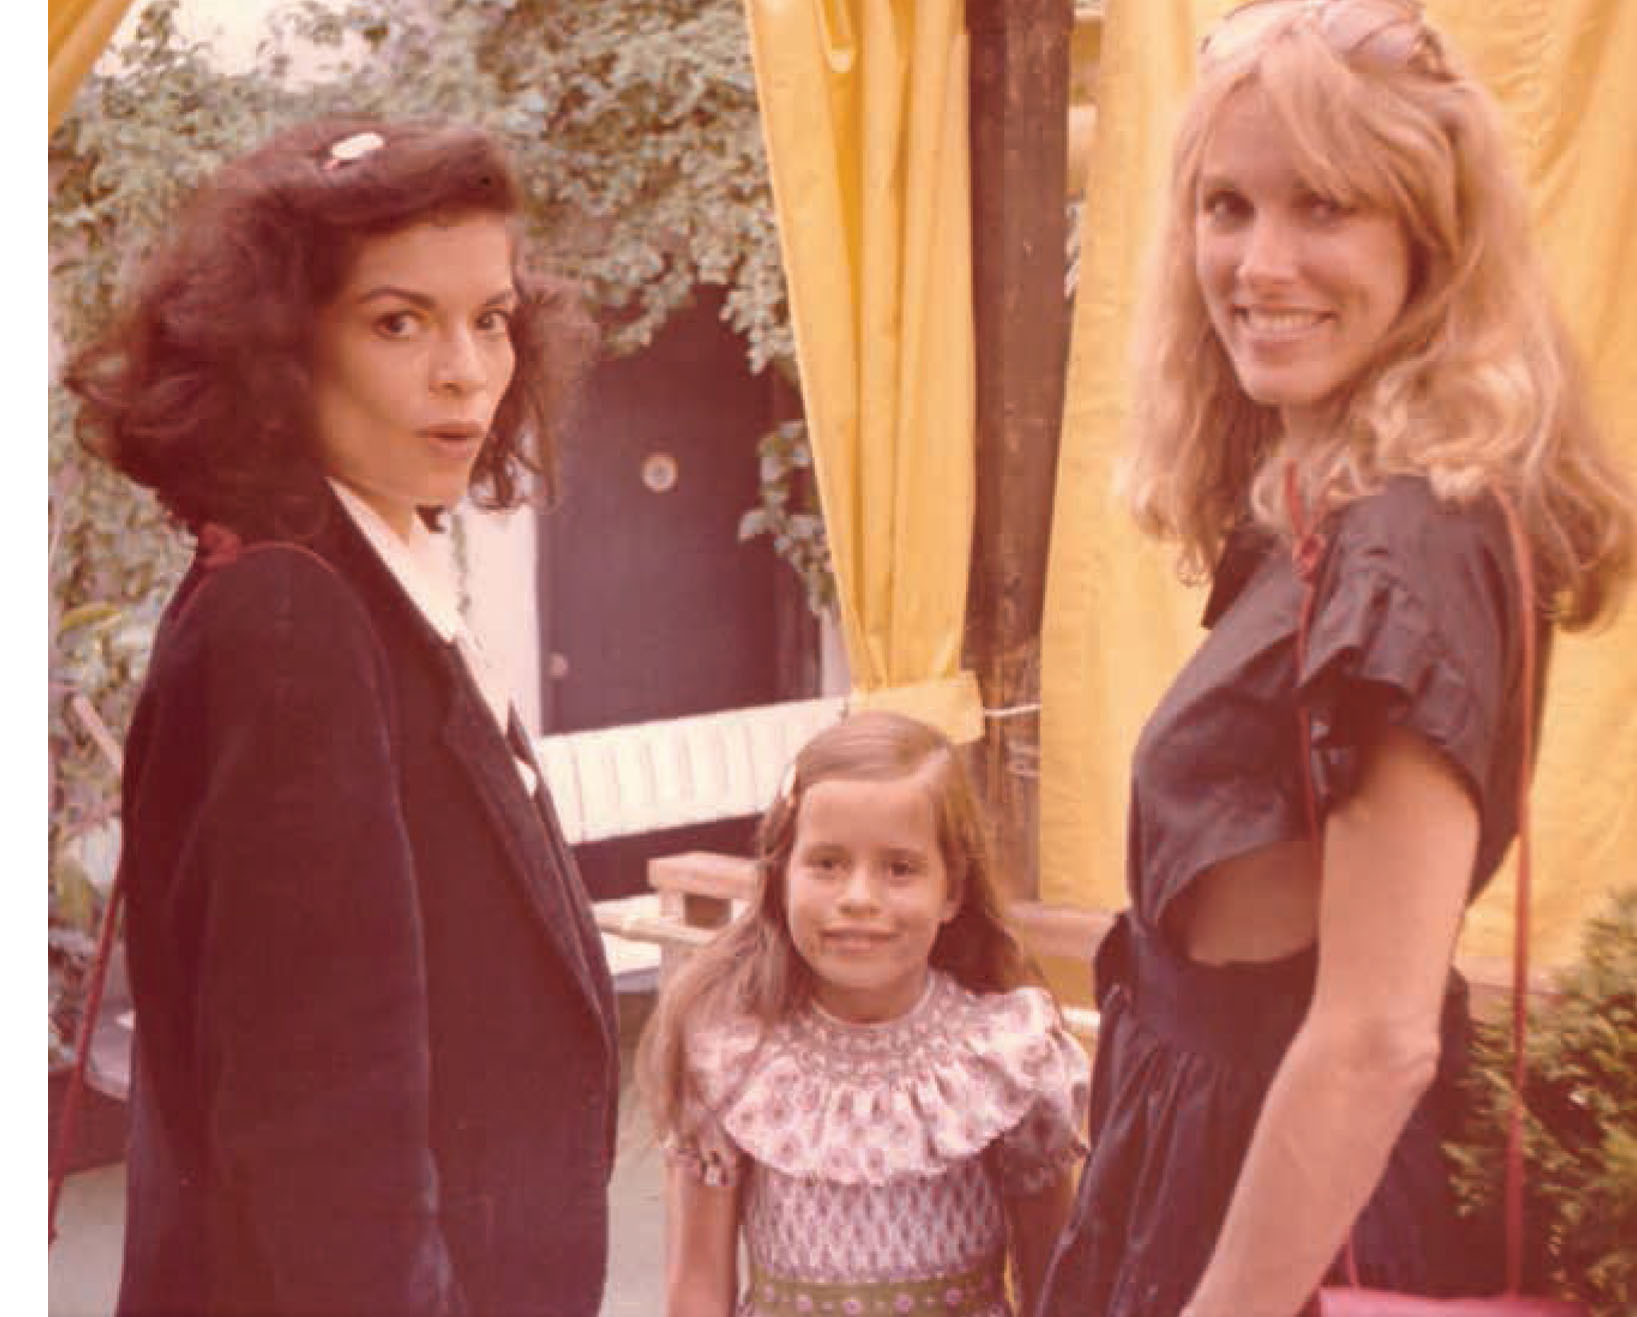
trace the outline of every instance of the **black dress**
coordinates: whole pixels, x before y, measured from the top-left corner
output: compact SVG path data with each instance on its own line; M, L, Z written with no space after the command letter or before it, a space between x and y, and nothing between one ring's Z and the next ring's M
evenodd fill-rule
M1102 1018L1093 1077L1089 1153L1075 1208L1050 1267L1041 1312L1052 1317L1174 1317L1196 1287L1216 1240L1266 1089L1307 1008L1317 963L1313 948L1276 962L1211 966L1188 961L1162 931L1168 909L1202 871L1225 859L1304 835L1297 701L1311 712L1314 776L1321 814L1355 790L1364 740L1383 724L1412 728L1448 758L1477 805L1481 826L1470 894L1491 878L1514 834L1522 738L1520 605L1504 516L1489 496L1464 507L1442 504L1420 478L1400 477L1328 519L1305 664L1297 673L1294 646L1302 589L1285 546L1252 527L1236 532L1224 549L1204 618L1209 634L1150 717L1134 755L1126 876L1132 904L1097 950L1093 977ZM1413 1114L1353 1235L1363 1282L1429 1294L1470 1291L1474 1258L1454 1211L1440 1147L1459 1111L1455 1082L1466 1052L1466 987L1453 973L1445 1002L1440 1074Z

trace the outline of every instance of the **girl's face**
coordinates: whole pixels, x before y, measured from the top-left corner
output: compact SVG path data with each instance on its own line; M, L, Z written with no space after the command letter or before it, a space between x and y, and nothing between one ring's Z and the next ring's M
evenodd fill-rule
M1379 210L1354 207L1319 195L1304 179L1283 130L1258 90L1249 88L1232 97L1214 126L1203 157L1195 205L1195 271L1211 322L1245 392L1255 401L1278 409L1287 435L1298 442L1317 436L1332 421L1339 398L1370 364L1404 305L1410 282L1410 250L1397 218Z
M788 926L795 947L815 976L817 1003L836 1017L857 1022L883 1021L903 1014L917 1003L926 982L929 958L940 927L954 917L959 907L940 848L932 800L927 786L914 775L894 781L825 780L803 792L786 879Z
M407 536L417 506L451 507L465 494L472 469L515 368L509 318L518 302L511 271L512 239L505 219L479 213L447 222L425 222L362 242L342 288L318 313L313 365L319 455L328 475L350 487L400 534Z

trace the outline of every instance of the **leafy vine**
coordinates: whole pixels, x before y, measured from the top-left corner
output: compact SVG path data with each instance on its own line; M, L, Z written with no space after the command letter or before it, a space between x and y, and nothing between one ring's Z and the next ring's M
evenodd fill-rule
M611 352L637 351L704 284L725 288L723 317L743 339L752 369L792 362L793 348L743 14L739 0L621 0L617 3L562 5L549 0L302 1L275 12L251 68L228 71L180 30L177 0L157 0L142 10L129 38L100 64L49 141L49 227L53 346L68 351L107 322L127 273L161 234L167 217L198 179L286 123L337 110L455 117L483 124L506 140L534 205L526 221L563 271L581 282L602 315ZM119 738L124 734L158 615L186 561L186 548L152 499L90 458L74 440L72 403L54 382L49 403L51 553L50 888L54 1056L71 1024L73 987L107 886L112 776L66 711L73 696L88 698ZM792 545L813 540L810 524L797 520ZM788 503L763 504L770 529Z

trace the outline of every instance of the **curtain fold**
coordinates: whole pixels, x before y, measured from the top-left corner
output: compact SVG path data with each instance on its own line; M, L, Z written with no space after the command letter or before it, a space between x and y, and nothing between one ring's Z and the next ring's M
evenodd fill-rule
M1093 143L1042 639L1041 893L1045 901L1096 908L1124 905L1124 828L1129 758L1145 714L1198 640L1203 594L1174 583L1168 551L1141 540L1108 493L1128 402L1128 357L1132 310L1164 183L1172 121L1191 82L1196 38L1227 5L1216 0L1107 0L1096 139ZM1533 204L1540 245L1564 313L1585 357L1594 397L1616 457L1637 474L1637 301L1628 291L1637 279L1637 103L1629 95L1629 70L1637 66L1637 7L1626 0L1428 0L1429 13L1501 103ZM1536 838L1535 953L1543 965L1573 956L1583 920L1612 888L1637 881L1637 663L1636 597L1612 627L1590 635L1559 636L1553 652L1550 691L1533 797ZM1462 949L1470 954L1503 956L1510 939L1511 864L1469 918Z
M86 75L109 42L132 0L49 0L48 129L54 131Z
M931 721L962 742L982 736L981 706L975 679L960 663L974 505L974 392L966 34L962 0L745 0L809 433L840 599L841 627L852 677L852 707L894 707Z

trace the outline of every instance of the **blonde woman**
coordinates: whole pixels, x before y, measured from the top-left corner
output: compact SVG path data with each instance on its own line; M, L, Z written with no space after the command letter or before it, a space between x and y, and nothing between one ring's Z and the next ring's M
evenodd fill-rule
M1286 1317L1301 1310L1351 1236L1364 1283L1436 1295L1489 1288L1458 1228L1439 1145L1452 1122L1468 1012L1451 956L1465 907L1492 877L1514 835L1526 720L1539 719L1543 689L1521 689L1524 634L1590 625L1613 606L1632 565L1629 485L1598 445L1571 353L1530 245L1523 193L1505 158L1496 109L1407 0L1258 0L1235 9L1208 36L1174 150L1171 199L1141 347L1135 441L1123 485L1140 526L1179 545L1184 575L1211 577L1206 638L1152 715L1135 750L1128 847L1131 907L1095 957L1103 1026L1094 1073L1090 1152L1074 1214L1050 1267L1043 1310L1054 1317ZM1517 509L1540 586L1530 607L1521 598L1501 499ZM1316 854L1304 811L1303 718L1322 837ZM1304 657L1295 646L1307 582L1313 595Z

